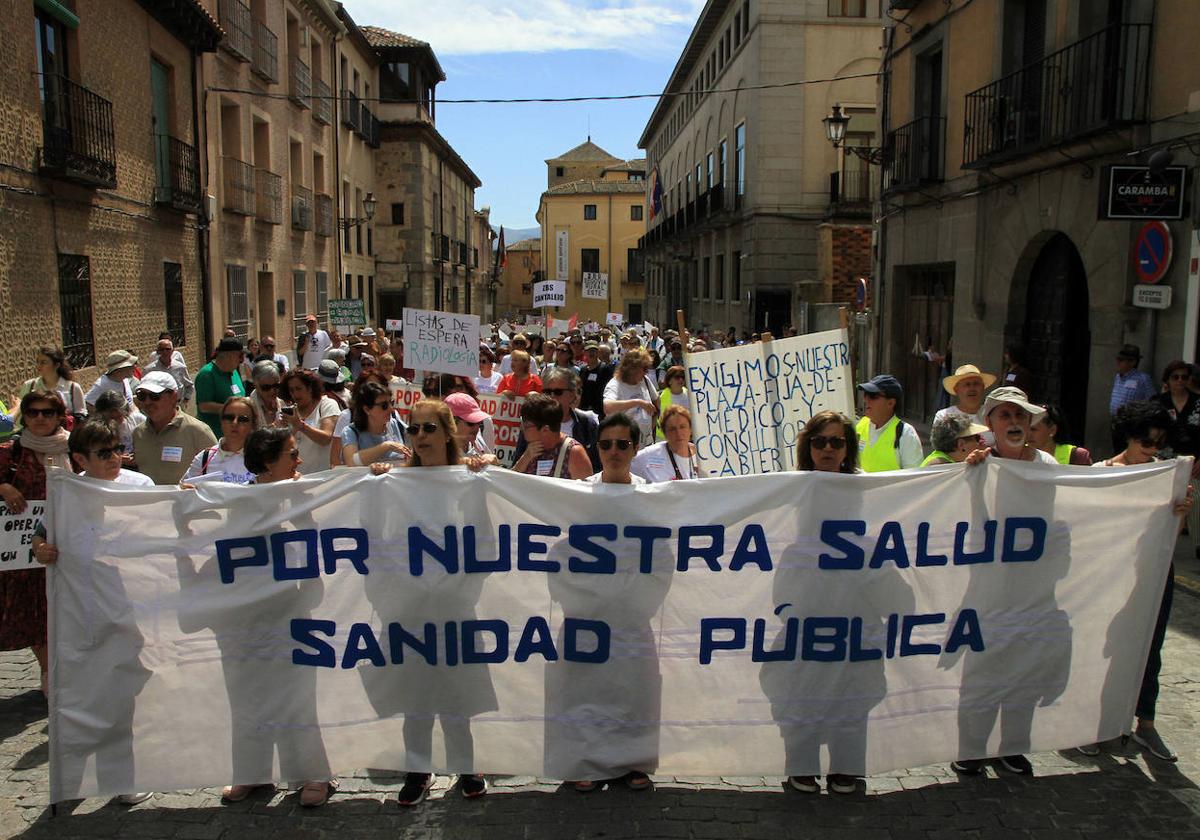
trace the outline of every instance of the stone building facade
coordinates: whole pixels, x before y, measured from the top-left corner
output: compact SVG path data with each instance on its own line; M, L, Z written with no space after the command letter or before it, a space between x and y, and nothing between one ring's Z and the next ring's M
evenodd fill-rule
M566 318L578 313L581 323L593 320L603 324L609 312L619 312L630 322L642 321L645 287L640 240L645 231L645 162L639 159L622 161L589 140L554 159L547 160L547 190L542 194L536 216L541 228L542 255L540 261L545 268L545 279L566 281L566 304L551 316ZM586 272L607 275L607 298L583 298L583 276Z
M459 312L481 312L488 292L477 257L481 244L476 230L474 193L482 182L436 128L436 85L446 78L429 44L379 27L363 26L363 32L380 59L380 96L381 146L376 155L376 180L380 210L376 259L381 319L401 317L404 306Z
M1184 0L1125 0L1109 3L1069 0L981 3L918 3L899 25L888 24L882 105L890 152L878 240L879 367L905 379L910 419L927 421L938 403L940 370L922 354L928 350L999 373L1006 343L1022 348L1035 380L1033 399L1060 405L1067 420L1066 438L1102 454L1109 453L1109 403L1116 350L1126 343L1141 345L1144 367L1157 381L1167 360L1196 358L1200 296L1193 179L1195 139L1200 131L1200 71L1188 53L1200 35L1195 5ZM1106 218L1113 165L1132 167L1139 184L1163 184L1182 177L1183 218L1165 220L1178 252L1159 283L1175 292L1169 308L1154 311L1132 305L1138 279L1134 256L1140 233L1157 209L1151 204L1136 218Z
M506 247L506 263L501 270L496 306L496 318L515 321L525 314L536 314L532 307L532 282L542 274L542 240L538 237L514 243Z
M337 164L335 139L335 40L346 31L327 0L203 0L217 16L226 35L218 51L205 58L204 77L213 90L206 98L207 151L211 169L208 191L216 200L209 230L209 263L212 280L212 329L216 337L228 326L241 338L275 335L279 348L290 348L308 312L314 312L325 322L330 294L338 277L338 250L335 202Z
M837 301L849 278L832 273L848 259L822 249L836 246L846 225L869 229L872 196L870 170L862 160L830 146L821 120L839 103L851 117L847 144L877 146L875 75L879 67L881 1L833 2L826 0L707 0L638 145L647 152L648 194L654 210L644 242L648 277L646 310L651 321L674 323L674 311L682 309L693 326L781 333L787 325L804 328L809 304Z
M125 348L145 358L161 331L169 330L192 367L204 359L202 239L197 70L201 55L214 49L221 35L216 23L198 4L144 0L78 0L47 5L28 0L5 0L0 6L6 29L5 74L0 84L0 306L5 326L0 336L0 394L9 395L32 375L35 350L41 343L62 344L86 390L111 351Z

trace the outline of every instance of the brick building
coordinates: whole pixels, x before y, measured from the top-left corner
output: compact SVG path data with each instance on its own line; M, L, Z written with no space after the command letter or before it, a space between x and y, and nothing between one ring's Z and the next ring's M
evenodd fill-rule
M496 310L497 317L514 320L523 314L536 314L532 306L532 284L537 276L542 273L542 240L538 237L514 243L506 247L506 263L501 270L499 286L497 293Z
M0 5L6 29L4 78L0 83L0 307L6 324L0 343L0 393L9 394L33 374L34 348L43 342L63 345L86 388L109 352L124 347L145 358L161 331L169 328L193 369L204 356L202 238L197 73L200 54L213 51L221 34L213 17L192 0L77 0L57 3L5 0Z

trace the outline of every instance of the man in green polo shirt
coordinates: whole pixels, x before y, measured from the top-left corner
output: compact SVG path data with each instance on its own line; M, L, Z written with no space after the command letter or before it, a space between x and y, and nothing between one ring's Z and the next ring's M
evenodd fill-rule
M242 344L235 338L223 338L218 345L214 359L199 370L194 381L197 406L197 417L208 425L218 439L222 433L221 428L220 413L225 400L232 396L243 396L247 393L237 369L243 358Z
M206 424L178 409L178 383L172 375L165 371L153 371L146 374L138 384L134 398L147 420L132 433L135 460L138 470L160 485L178 484L197 453L216 444L217 438Z

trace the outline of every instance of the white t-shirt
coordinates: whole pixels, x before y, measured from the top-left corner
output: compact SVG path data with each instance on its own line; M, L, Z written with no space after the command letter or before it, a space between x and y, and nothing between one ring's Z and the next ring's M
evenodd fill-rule
M329 444L321 446L312 441L303 431L298 431L295 435L296 444L303 462L298 469L301 474L309 474L329 469ZM323 396L310 414L304 418L304 423L315 428L319 427L321 420L331 417L337 418L342 410L333 399Z
M153 480L147 475L134 471L121 468L118 475L114 480L116 483L131 486L154 486Z
M302 368L310 370L317 370L324 357L325 352L332 347L332 342L328 334L325 330L318 329L315 333L304 332L306 342L303 355Z
M496 393L497 387L504 375L493 367L493 371L490 377L479 376L474 378L474 383L478 393Z
M631 472L631 485L623 485L613 484L607 486L633 486L646 485L648 482L640 476ZM597 472L586 478L582 481L593 484L604 484L602 477L602 472Z
M245 485L253 482L256 476L248 470L244 463L244 451L228 452L218 445L200 451L194 458L182 480L187 481L203 476L226 483ZM205 463L206 454L208 456L207 465Z
M88 391L85 397L86 404L94 405L101 394L107 391L114 391L124 395L127 405L133 405L133 395L132 384L138 381L131 376L119 381L112 380L107 374L101 374Z
M649 484L676 480L675 469L672 465L671 454L667 448L667 442L663 441L641 450L634 458L631 465L631 472L635 475L644 478ZM699 465L697 457L685 458L675 456L674 462L678 467L682 480L708 477L706 473Z
M506 354L500 364L500 372L501 376L507 375L512 373L512 365L511 354ZM540 369L536 358L530 356L530 375L539 375Z
M603 396L604 401L646 400L653 404L657 402L658 396L650 382L644 378L637 384L631 386L615 376L606 384ZM641 434L639 449L646 447L654 443L654 420L652 414L641 408L634 408L625 412L638 426Z

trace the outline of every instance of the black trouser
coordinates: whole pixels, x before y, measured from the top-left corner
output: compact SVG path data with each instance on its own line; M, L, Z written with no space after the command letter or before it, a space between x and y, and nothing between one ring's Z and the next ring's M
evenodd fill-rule
M1174 581L1174 567L1172 563L1169 570L1152 638L1149 654L1136 705L1136 716L1140 719L1153 721L1155 717L1155 709L1159 691L1159 676L1162 664L1161 651L1164 642L1173 599Z

